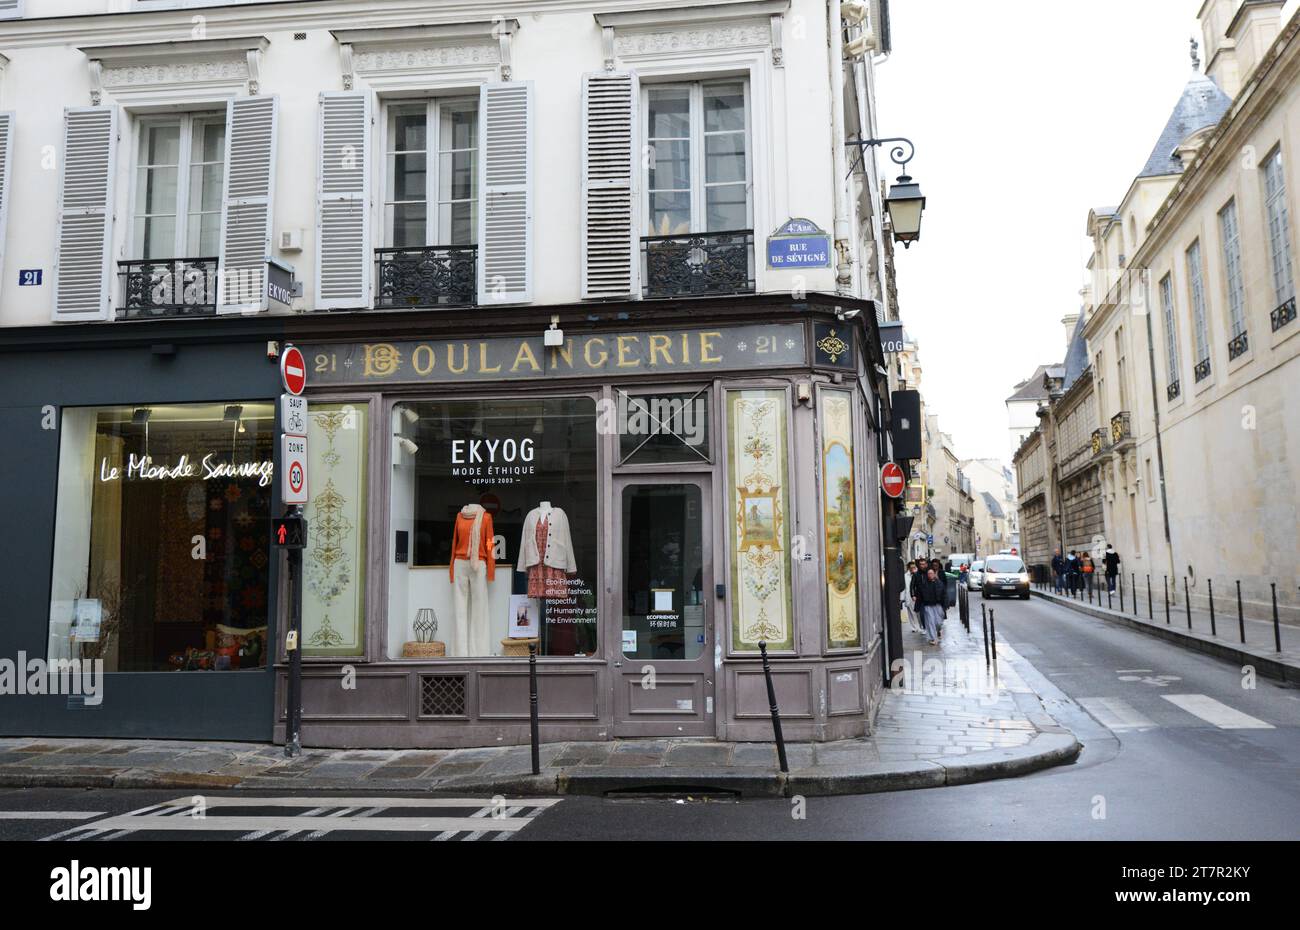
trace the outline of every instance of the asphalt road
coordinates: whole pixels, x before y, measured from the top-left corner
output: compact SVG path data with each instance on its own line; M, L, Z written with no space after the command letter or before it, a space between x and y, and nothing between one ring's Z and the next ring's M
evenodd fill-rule
M1077 763L1021 778L964 786L858 796L780 800L685 799L611 800L593 798L535 799L355 797L332 793L254 792L210 793L205 817L194 818L192 798L182 791L41 789L0 789L0 839L333 841L363 839L471 841L526 840L836 839L841 840L953 839L1215 840L1300 838L1300 691L1262 678L1250 683L1238 667L1037 599L997 601L997 634L1035 668L1019 670L1085 747Z

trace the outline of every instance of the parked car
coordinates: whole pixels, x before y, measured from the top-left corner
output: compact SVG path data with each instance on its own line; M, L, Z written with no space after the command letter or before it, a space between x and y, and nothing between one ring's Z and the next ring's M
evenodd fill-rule
M980 591L982 586L984 560L976 560L970 567L967 580L967 587L968 591Z
M1018 556L998 555L989 557L984 563L981 590L982 597L988 598L1018 594L1021 599L1030 599L1030 577L1024 562Z

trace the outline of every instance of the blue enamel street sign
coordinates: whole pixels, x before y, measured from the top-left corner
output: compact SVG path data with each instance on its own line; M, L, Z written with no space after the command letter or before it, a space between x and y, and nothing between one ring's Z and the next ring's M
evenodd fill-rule
M830 236L813 222L800 218L792 218L777 229L767 240L767 267L775 269L826 268L831 266L831 247Z

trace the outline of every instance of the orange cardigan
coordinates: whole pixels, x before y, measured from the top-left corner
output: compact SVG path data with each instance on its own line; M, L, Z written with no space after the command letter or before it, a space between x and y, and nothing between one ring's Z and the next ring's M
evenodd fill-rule
M454 582L454 566L457 559L471 560L469 550L473 518L458 513L455 521L452 544L451 563L449 570L449 578ZM495 572L494 549L494 531L491 515L484 511L480 531L479 558L486 563L486 576L488 581L493 581Z

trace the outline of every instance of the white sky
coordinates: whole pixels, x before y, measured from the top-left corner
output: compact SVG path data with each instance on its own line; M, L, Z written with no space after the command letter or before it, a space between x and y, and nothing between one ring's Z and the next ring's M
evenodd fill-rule
M925 402L952 438L959 458L1008 457L1009 439L1005 397L1040 364L1061 362L1066 347L1062 316L1078 309L1089 247L1084 232L1090 207L1118 204L1145 161L1191 73L1188 39L1202 37L1195 16L1202 0L892 0L893 55L876 70L879 135L910 137L918 152L908 168L928 199L919 242L896 253L900 313L908 333L918 340ZM877 150L890 179L897 174L883 150Z

